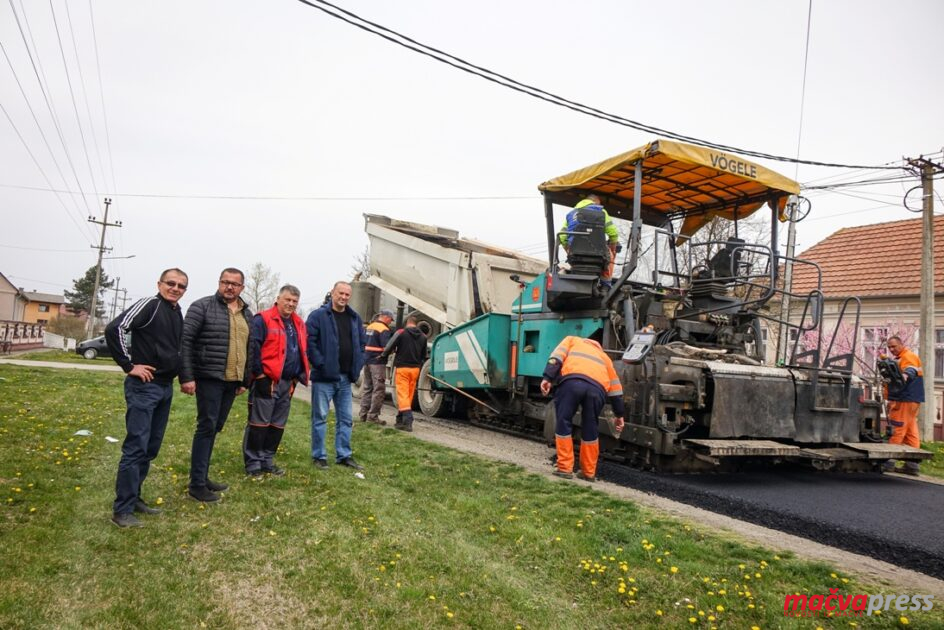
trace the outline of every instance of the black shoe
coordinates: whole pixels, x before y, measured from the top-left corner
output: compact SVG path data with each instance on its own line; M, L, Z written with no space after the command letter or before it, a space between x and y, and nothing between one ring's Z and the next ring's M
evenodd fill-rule
M413 432L413 429L412 424L408 424L402 423L400 424L395 426L396 429L407 432Z
M285 470L277 466L273 465L274 466L262 468L262 472L270 474L276 476L282 476L285 474Z
M566 479L573 479L574 476L572 472L568 472L556 470L551 473L555 476Z
M156 515L161 513L162 510L148 506L144 501L139 499L135 504L133 510L134 512L139 513L151 515Z
M120 528L138 527L142 527L144 524L131 513L114 513L111 521Z
M351 457L347 457L337 462L338 465L346 466L352 468L356 470L362 470L365 468L359 464Z
M906 475L915 476L915 477L920 476L920 470L918 465L910 465L906 464L899 472Z
M247 471L247 475L253 478L257 478L263 476L264 472L260 469L255 469L257 470Z
M316 468L325 470L329 468L328 463L326 459L313 459L313 464Z
M222 492L228 490L229 487L228 484L215 482L207 478L206 487L207 489L213 492Z
M368 417L366 421L368 423L384 426L387 424L385 420L379 418L372 418Z
M212 502L216 502L220 500L220 496L205 487L196 487L194 488L190 488L189 495L193 498L198 501L207 503Z
M578 478L584 481L585 481L592 483L597 481L595 480L597 480L595 476L588 476L586 475L582 472L581 472L577 474Z

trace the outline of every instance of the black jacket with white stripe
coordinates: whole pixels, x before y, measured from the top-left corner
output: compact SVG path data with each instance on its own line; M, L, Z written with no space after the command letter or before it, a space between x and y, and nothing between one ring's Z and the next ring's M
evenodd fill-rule
M116 363L128 374L136 363L155 367L154 382L169 383L178 375L181 361L180 349L183 326L183 319L180 307L166 300L158 294L138 301L107 325L105 332L106 342Z

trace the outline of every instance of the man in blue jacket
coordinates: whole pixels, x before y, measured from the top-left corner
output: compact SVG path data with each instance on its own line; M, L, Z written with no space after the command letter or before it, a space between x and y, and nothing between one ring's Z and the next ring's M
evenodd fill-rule
M320 468L328 468L325 442L329 407L333 400L336 416L335 456L337 464L360 470L361 466L352 458L351 437L353 421L353 404L351 384L356 381L364 365L366 336L361 317L348 305L351 295L351 285L343 280L335 283L330 295L330 300L309 315L306 323L308 356L311 367L312 417L311 438L313 463Z

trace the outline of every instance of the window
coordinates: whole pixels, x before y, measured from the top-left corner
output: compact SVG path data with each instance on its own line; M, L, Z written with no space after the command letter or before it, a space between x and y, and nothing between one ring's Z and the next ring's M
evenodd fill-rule
M944 328L937 328L935 331L935 348L934 352L935 360L935 370L934 372L935 380L944 380Z
M39 304L38 307L38 311L41 313L45 313L49 312L49 305L47 304Z
M861 339L863 367L871 373L875 373L878 358L885 343L889 335L889 331L887 327L863 327L861 330Z

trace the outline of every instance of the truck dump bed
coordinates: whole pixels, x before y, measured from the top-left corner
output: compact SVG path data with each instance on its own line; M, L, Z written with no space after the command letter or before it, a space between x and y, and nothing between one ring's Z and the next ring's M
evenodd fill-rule
M509 277L516 274L526 284L546 269L548 262L508 250L469 239L460 238L456 230L398 220L379 215L365 214L365 229L370 242L371 275L365 281L438 322L445 328L451 328L486 313L510 313L512 302L519 296L519 284Z

